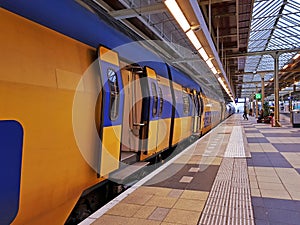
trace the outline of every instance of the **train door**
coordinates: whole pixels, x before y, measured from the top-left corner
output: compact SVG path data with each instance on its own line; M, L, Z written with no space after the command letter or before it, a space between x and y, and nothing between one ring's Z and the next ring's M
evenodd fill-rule
M142 122L142 102L143 98L142 91L141 80L143 75L143 71L142 67L130 65L125 67L122 71L122 78L124 85L124 92L125 96L124 105L124 111L122 133L122 155L129 155L124 152L133 152L138 153L141 147L140 142L142 139L143 129L145 129L146 124Z
M146 158L153 154L157 151L159 122L159 114L160 104L159 89L158 85L156 72L152 69L148 67L145 67L145 74L147 78L144 82L142 87L144 99L143 97L143 108L142 119L147 125L145 131L143 132L147 132L142 135L143 140L142 143L143 154L141 154L141 160Z
M98 50L98 56L100 72L100 77L102 85L101 95L102 101L101 113L100 114L102 118L100 120L96 118L96 121L101 121L100 129L101 149L99 156L99 164L98 168L100 176L106 175L115 170L119 168L120 151L121 129L121 124L122 124L124 96L122 91L123 87L119 66L119 60L118 53L104 47L100 46Z
M199 120L198 125L198 131L200 134L201 136L202 122L203 106L203 101L201 97L201 94L199 93L197 94L198 108L198 116Z
M200 123L199 114L199 103L196 90L193 90L192 95L193 109L192 114L193 120L192 125L193 123L192 128L193 135L194 134L196 135L199 134L199 121Z

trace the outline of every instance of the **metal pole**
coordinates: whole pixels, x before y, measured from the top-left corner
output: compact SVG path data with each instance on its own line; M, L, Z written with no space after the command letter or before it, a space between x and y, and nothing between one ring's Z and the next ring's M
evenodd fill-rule
M278 75L279 63L279 55L280 54L276 53L273 55L274 59L274 97L275 107L274 111L275 125L276 127L280 127L282 125L279 122L279 79Z
M289 92L289 112L293 111L292 110L292 92Z
M254 100L254 98L252 102L253 106L253 113L255 113L255 117L257 118L256 109L256 105Z
M217 51L220 55L219 42L219 23L220 17L218 17L217 20Z
M264 89L265 85L264 80L264 74L261 74L261 87L262 99L261 97L262 106L264 105L265 93L264 95L265 89L264 91L265 87Z
M211 36L212 34L212 30L211 17L211 0L209 0L209 32Z
M254 93L250 94L249 101L250 105L249 112L251 108L252 111L251 115L252 117L254 113L253 102L253 94Z
M255 103L256 107L256 118L258 118L258 102L257 98L254 99L256 99ZM258 92L258 88L256 83L256 94Z

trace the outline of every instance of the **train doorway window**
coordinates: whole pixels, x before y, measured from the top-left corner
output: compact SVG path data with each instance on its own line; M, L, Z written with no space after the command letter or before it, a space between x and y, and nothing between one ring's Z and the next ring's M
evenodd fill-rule
M119 93L119 86L118 84L117 73L111 68L107 70L107 74L110 90L110 118L111 120L115 120L118 118L119 106L120 102Z
M164 101L163 98L163 94L161 89L159 86L159 90L160 104L159 117L161 117L163 109L163 105Z
M153 105L152 114L154 118L157 114L158 108L158 96L156 86L154 83L151 83L151 85L153 96Z
M183 96L182 94L183 102L183 112L185 115L189 114L190 107L190 103L188 94L183 90Z

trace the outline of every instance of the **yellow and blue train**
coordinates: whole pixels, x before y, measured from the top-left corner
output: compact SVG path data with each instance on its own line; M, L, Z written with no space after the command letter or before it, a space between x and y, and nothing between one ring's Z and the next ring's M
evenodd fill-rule
M122 169L126 168L126 164L136 164L143 168L152 160L157 161L163 152L170 151L178 144L193 137L199 137L235 111L224 103L209 98L203 93L199 84L179 70L164 62L156 55L138 43L131 44L129 49L117 51L118 47L126 45L132 42L130 38L107 23L95 13L73 0L8 0L1 0L0 19L1 29L0 122L0 224L64 224L82 195L92 192L92 188L105 182L109 179L122 180ZM102 192L103 199L109 190ZM85 199L88 203L92 205L93 200Z

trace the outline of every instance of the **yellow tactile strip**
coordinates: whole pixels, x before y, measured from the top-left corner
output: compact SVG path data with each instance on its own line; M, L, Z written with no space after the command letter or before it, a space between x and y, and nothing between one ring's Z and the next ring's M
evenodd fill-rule
M208 224L207 225L223 224L232 225L230 224L249 225L254 225L253 212L251 202L250 190L246 160L245 158L224 158L222 162L217 175L205 207L201 216L199 224L200 225Z
M166 225L170 224L175 225L181 225L185 224L192 225L196 225L203 209L208 196L208 192L195 191L189 190L183 190L167 188L153 187L142 186L128 196L118 204L112 208L96 221L92 224L97 225L106 225L110 224L117 225L126 225L128 224L133 225L137 224L148 225Z

